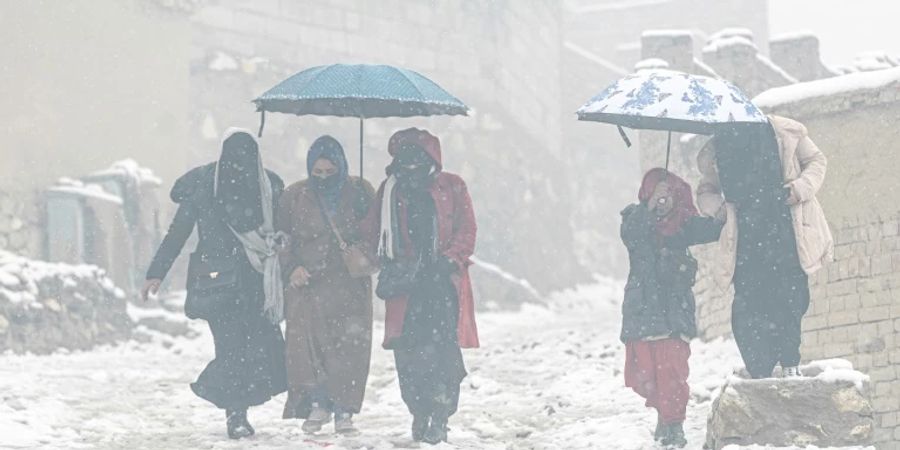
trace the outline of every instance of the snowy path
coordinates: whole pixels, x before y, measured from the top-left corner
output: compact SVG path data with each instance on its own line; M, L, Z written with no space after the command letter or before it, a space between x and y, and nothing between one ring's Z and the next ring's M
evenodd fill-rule
M617 338L619 328L618 285L606 282L553 297L553 310L528 305L522 312L482 314L479 323L484 348L465 352L470 375L464 382L460 412L451 420L451 443L435 448L500 449L652 449L650 433L655 417L635 395L624 389L621 372L624 351ZM250 417L258 432L256 437L236 444L225 437L222 413L194 396L187 387L208 360L213 348L207 331L199 338L141 344L134 342L89 352L43 356L0 355L0 448L137 448L160 449L195 448L321 448L300 432L298 422L280 420L283 396L251 411ZM333 441L332 449L388 449L408 444L409 418L399 396L391 354L376 347L364 411L356 420L364 434L355 438L317 437L323 447ZM692 386L693 394L687 426L691 449L701 449L710 392L739 361L733 344L728 342L694 343Z

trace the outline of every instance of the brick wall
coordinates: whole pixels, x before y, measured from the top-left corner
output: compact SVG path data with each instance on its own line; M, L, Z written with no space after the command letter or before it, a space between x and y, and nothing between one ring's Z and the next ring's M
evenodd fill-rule
M871 393L878 427L875 436L880 449L900 449L900 338L900 213L889 217L846 219L834 227L836 242L836 260L810 280L813 301L803 324L803 354L805 359L842 358L850 360L857 368L870 375L873 389Z

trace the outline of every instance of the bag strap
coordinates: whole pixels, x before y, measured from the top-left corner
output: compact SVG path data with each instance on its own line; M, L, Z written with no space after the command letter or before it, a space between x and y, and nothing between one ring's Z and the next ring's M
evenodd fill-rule
M321 198L317 192L315 195L319 208L321 214L323 218L328 225L338 242L340 250L346 250L348 246L347 242L343 238L333 218L325 212L323 204Z

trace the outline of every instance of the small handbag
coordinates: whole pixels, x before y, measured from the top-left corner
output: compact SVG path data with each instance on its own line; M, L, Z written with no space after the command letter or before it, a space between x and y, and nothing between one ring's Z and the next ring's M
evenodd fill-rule
M352 244L345 242L332 217L328 216L322 208L322 214L338 242L344 263L348 270L352 278L362 278L371 276L379 271L379 267L371 261L364 250L357 244Z
M208 319L221 312L223 306L236 303L241 281L235 255L224 257L213 257L197 252L191 254L188 268L187 295L184 308L186 316L192 319Z
M410 295L415 284L422 266L422 259L420 257L416 259L396 259L390 260L382 267L378 277L377 287L375 292L377 297L383 300L390 300L403 297Z

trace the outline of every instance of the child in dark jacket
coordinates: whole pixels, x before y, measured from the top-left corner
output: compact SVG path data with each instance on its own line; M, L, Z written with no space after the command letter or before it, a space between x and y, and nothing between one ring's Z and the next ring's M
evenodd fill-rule
M664 169L656 168L645 174L639 193L640 204L632 204L622 211L621 237L629 252L630 271L625 291L621 340L626 345L625 384L646 399L646 405L657 410L658 420L654 438L666 446L684 447L686 443L683 427L689 395L688 376L689 341L696 336L695 301L692 290L698 265L689 250L689 246L717 241L724 222L720 219L700 217L694 205L690 184Z

